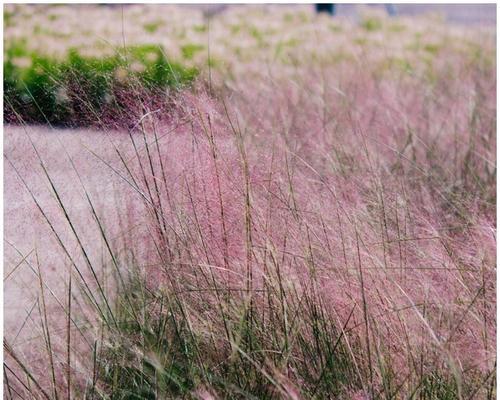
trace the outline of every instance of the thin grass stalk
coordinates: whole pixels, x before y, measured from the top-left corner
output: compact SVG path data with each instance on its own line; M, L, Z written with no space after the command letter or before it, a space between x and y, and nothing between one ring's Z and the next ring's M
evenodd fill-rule
M54 355L51 338L48 320L47 315L47 308L45 300L45 295L43 281L38 257L38 253L39 252L35 251L37 262L37 270L38 274L41 297L42 319L43 317L42 327L46 340L46 347L49 359L52 383L53 394L55 399L56 400L59 398L57 390L57 386L55 372L53 355Z

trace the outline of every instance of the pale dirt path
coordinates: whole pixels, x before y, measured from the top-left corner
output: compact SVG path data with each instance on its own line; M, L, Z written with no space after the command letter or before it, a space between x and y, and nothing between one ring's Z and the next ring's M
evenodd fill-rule
M39 314L36 304L39 293L38 277L26 262L20 264L12 274L12 271L25 255L31 254L27 260L36 268L36 252L44 279L57 296L64 300L64 292L68 278L68 261L26 189L5 157L12 161L34 193L46 213L81 267L85 269L81 254L45 177L23 127L6 126L4 130L4 285L4 331L6 338L12 341L24 323L23 328L15 344L24 350L22 343L34 337L40 337ZM27 127L28 132L45 163L51 176L88 251L91 259L97 265L102 265L103 248L98 230L76 174L72 169L67 153L74 161L110 237L115 237L122 231L118 215L130 217L133 225L143 213L140 209L140 203L127 184L87 150L86 146L117 165L110 138L120 147L130 147L130 141L126 133L112 133L108 135L87 130L62 130L54 131L40 127ZM51 310L51 317L56 321L60 317L61 307L54 306ZM29 310L35 305L31 318L25 323ZM128 235L131 239L135 233L131 231Z

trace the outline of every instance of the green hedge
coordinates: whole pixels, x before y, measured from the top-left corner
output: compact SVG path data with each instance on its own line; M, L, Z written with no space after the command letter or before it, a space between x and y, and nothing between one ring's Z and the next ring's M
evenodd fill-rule
M95 57L84 57L75 49L70 50L65 58L61 60L27 51L23 42L11 44L6 50L4 56L4 122L15 122L50 123L56 125L87 125L107 108L108 112L114 108L123 108L125 104L117 100L117 95L125 93L155 93L168 87L177 88L190 84L197 75L196 68L188 68L167 59L161 47L153 45L136 46L118 49L113 56Z

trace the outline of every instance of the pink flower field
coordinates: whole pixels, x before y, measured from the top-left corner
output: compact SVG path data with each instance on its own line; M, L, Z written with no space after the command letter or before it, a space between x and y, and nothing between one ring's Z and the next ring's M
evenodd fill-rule
M231 6L224 9L169 5L15 5L4 6L5 48L11 49L3 71L17 71L11 84L30 88L28 97L4 98L4 219L4 398L14 399L495 399L496 393L496 28L454 25L435 15L387 17L383 9L359 7L356 19L315 14L313 5ZM99 93L92 83L111 53L157 45L167 60L197 72L187 83L149 87L161 81L153 51L140 62L119 64L106 79L107 96L120 96L120 102L92 103ZM75 63L64 74L84 74L78 89L63 85L47 60L63 63L70 48L94 58L88 70ZM51 88L57 97L44 96Z

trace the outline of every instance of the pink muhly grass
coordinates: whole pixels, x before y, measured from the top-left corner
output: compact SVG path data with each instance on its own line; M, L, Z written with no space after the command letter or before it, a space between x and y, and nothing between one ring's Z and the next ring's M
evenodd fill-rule
M483 390L481 378L495 369L495 269L494 136L481 137L494 123L493 87L486 84L487 78L439 81L448 90L428 92L418 79L375 79L370 73L344 71L341 88L335 78L324 80L313 70L302 80L269 82L263 95L245 83L231 99L213 98L203 91L178 94L166 114L143 104L142 116L127 136L107 133L98 150L89 143L94 159L122 189L119 210L138 230L120 242L111 238L124 233L115 214L102 214L104 233L93 213L77 216L76 209L89 209L80 185L72 182L80 198L66 203L83 233L82 242L93 262L107 266L110 293L129 311L127 322L147 325L146 320L179 313L187 337L196 337L195 363L202 370L194 397L216 398L205 386L210 382L204 367L221 368L250 391L259 389L273 397L299 398L336 389L336 395L359 399L418 391L434 372L453 377L459 395ZM326 354L337 343L351 375L337 387L323 386L334 369ZM153 292L152 303L141 308L127 296L127 283L115 277L118 271L141 275L142 288L132 295L142 298ZM106 320L115 334L102 342L103 348L122 334L133 355L154 365L154 351L139 348L136 342ZM91 343L105 333L103 316L88 316L93 328L80 335ZM73 384L82 383L93 371L93 358L83 356ZM67 227L60 227L64 240L77 247ZM49 215L62 224L60 210L52 204ZM104 393L111 381L92 380ZM86 170L89 160L78 159L75 170ZM168 297L170 310L166 312L158 298ZM59 311L53 330L66 322ZM64 368L53 378L64 386ZM66 176L54 183L64 191ZM92 185L90 197L98 197L99 188ZM47 393L55 384L43 381ZM102 243L110 234L110 250ZM83 180L91 178L92 171L86 171ZM92 315L88 304L81 309Z

